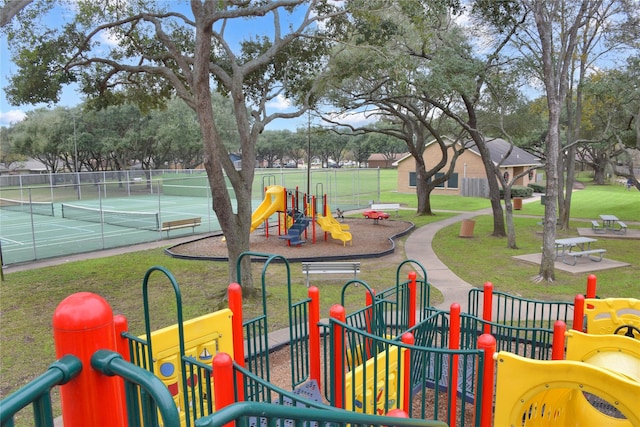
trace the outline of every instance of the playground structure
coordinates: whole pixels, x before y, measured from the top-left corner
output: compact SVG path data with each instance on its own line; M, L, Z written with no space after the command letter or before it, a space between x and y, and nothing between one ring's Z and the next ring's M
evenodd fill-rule
M265 236L269 238L269 220L273 215L278 214L278 228L279 238L287 241L287 245L298 245L306 243L307 229L311 224L312 236L312 243L316 242L315 224L319 224L325 235L323 239L327 240L328 234L334 239L342 241L345 246L347 242L352 243L352 238L348 225L338 222L332 213L327 201L327 196L323 195L319 200L314 196L310 196L295 190L291 191L279 185L270 185L265 188L263 200L252 214L250 232L254 231L264 223ZM321 201L321 209L317 208L317 203Z
M264 258L264 268L286 268L289 288L291 391L277 387L271 382L266 301L263 296L263 315L243 321L241 284L229 285L229 308L195 319L183 320L179 287L172 275L160 266L149 269L142 283L146 330L142 337L127 333L126 319L112 314L106 302L94 294L74 294L61 303L54 316L57 361L45 375L2 401L2 426L11 426L12 415L32 401L43 426L51 416L50 388L61 383L63 425L126 426L220 426L234 420L290 420L408 426L487 426L491 425L568 426L579 420L587 426L631 426L640 423L640 415L635 398L640 394L639 340L624 335L640 322L637 300L595 300L595 276L589 276L586 299L579 294L573 302L529 300L494 291L491 283L469 293L469 313L462 313L456 303L447 312L432 308L426 270L410 259L397 266L396 285L377 293L366 283L355 279L342 286L342 300L331 308L328 321L320 321L318 289L310 286L306 300L292 302L288 261L279 255L244 253L251 258ZM151 274L164 274L175 289L177 324L159 331L150 331L148 287ZM344 309L346 292L355 290L364 293L363 308L347 314ZM604 335L581 334L584 325L592 325L593 318L610 320ZM604 400L613 416L597 408L583 392ZM411 270L406 281L401 281L401 271L418 267L423 281ZM83 329L98 331L96 336L80 338ZM495 409L493 378L496 365ZM87 319L96 323L94 328L87 328ZM573 330L565 333L565 325L571 325ZM613 328L619 335L605 333Z

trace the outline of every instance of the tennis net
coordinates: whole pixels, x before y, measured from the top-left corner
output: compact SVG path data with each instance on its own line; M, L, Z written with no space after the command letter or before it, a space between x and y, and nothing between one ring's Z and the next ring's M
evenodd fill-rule
M64 218L90 222L104 223L123 227L147 230L158 231L160 227L159 216L159 212L142 212L126 211L106 210L62 203L62 215Z
M25 201L2 198L0 198L0 209L19 212L30 214L34 214L50 216L54 216L54 207L52 202L39 202Z

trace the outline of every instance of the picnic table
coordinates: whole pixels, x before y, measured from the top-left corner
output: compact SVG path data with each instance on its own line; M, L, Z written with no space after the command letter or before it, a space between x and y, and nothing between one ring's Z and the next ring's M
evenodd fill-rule
M625 233L627 227L625 223L621 221L614 215L610 215L599 215L602 221L603 221L602 230L606 231L610 231L618 233ZM595 222L593 225L594 230L597 231Z
M562 256L562 262L568 264L575 265L577 261L577 258L583 255L587 255L590 260L595 261L601 261L603 257L603 253L607 250L603 249L591 249L591 243L597 242L597 240L589 237L571 237L573 238L555 239L556 253L556 259ZM598 254L599 258L590 257L593 254ZM571 263L568 261L574 261Z
M619 219L614 215L599 215L601 219L603 222L604 228L609 229L613 229L614 225Z

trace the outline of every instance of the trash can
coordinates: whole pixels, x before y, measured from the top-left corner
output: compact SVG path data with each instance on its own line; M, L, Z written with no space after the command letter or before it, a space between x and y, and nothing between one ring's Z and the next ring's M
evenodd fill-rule
M544 195L542 195L540 201L541 201L541 205L546 205L546 196Z
M473 233L475 224L475 220L464 219L466 220L462 220L460 232L459 237L473 237Z
M522 199L521 197L517 197L513 199L513 208L516 210L521 210L522 208Z

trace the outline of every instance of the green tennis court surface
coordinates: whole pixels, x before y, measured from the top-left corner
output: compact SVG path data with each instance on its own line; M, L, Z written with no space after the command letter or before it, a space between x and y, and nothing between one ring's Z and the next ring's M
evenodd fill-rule
M63 203L54 203L49 208L39 204L32 207L27 203L17 206L7 207L6 202L0 210L1 237L3 261L5 265L77 253L87 252L148 242L194 234L200 234L220 230L220 226L207 198L199 197L158 196L151 195L132 198L80 201L64 204L65 214L63 218ZM159 231L163 222L196 217L201 218L201 224L194 229L190 227L165 231Z

